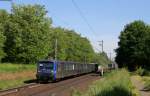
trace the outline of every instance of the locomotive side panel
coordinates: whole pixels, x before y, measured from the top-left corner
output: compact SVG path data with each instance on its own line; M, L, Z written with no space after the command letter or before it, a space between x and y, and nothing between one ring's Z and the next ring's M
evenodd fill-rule
M94 64L83 64L75 62L71 62L55 61L50 61L47 60L43 61L39 61L39 63L37 69L37 79L39 78L44 79L42 78L47 78L47 80L55 80L61 78L67 77L75 75L78 75L86 73L93 72L95 71L96 73L96 65Z

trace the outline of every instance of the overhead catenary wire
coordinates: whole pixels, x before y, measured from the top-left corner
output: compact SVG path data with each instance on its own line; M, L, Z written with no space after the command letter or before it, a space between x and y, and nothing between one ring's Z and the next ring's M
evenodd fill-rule
M100 51L98 48L94 47L95 50L97 50L97 52L101 52Z
M55 13L50 10L49 12L51 12L49 14L51 17L53 21L53 18L58 19L56 20L62 23L68 27L63 26L62 28L66 28L70 30L73 30L74 28L74 27L71 23L66 21L62 18L61 17L56 15L57 14L53 14ZM53 23L54 27L61 27L59 26L54 26L57 25L54 21ZM81 33L77 32L75 32L79 34Z
M53 20L53 16L55 18L60 22L68 26L67 28L71 27L70 28L72 27L70 23L67 22L61 18L57 16L51 11L50 12L49 14ZM54 22L53 23L56 25Z
M76 0L71 0L73 4L77 10L79 14L83 20L87 25L92 33L92 35L93 33L96 37L95 32L93 28L89 23L88 21L79 7L75 1Z

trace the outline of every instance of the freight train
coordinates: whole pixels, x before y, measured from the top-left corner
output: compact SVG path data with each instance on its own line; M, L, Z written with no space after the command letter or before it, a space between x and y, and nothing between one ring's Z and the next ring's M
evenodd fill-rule
M75 62L62 61L50 60L41 60L43 61L39 61L37 65L37 72L36 74L37 80L42 80L47 81L52 80L50 81L55 81L59 79L61 79L67 77L79 75L92 72L96 72L98 69L98 64L92 63L88 64Z

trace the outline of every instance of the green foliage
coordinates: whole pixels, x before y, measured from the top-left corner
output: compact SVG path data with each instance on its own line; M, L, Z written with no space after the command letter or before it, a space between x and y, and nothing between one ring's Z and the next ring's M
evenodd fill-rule
M67 46L66 53L67 57L66 58L67 61L80 61L80 62L82 61L91 62L92 60L91 61L93 54L94 56L94 52L92 47L88 39L83 37L82 37L78 34L73 31L68 31L67 33L66 31L67 38L66 42L68 47Z
M57 38L58 43L57 44L57 58L58 60L75 61L83 62L86 58L86 62L91 62L93 59L94 54L95 54L93 49L88 39L83 37L82 37L74 31L73 30L69 30L58 27L53 29L53 33L51 39L51 44L54 44L51 46L53 46L51 51L49 55L50 55L50 57L54 58L55 41Z
M2 24L0 24L0 62L1 60L5 55L4 51L3 50L5 40L5 36L3 34L3 30L2 26L1 28Z
M82 96L82 95L78 90L74 89L72 89L71 92L71 96Z
M119 38L120 40L118 44L119 46L116 50L117 55L116 57L116 61L119 65L119 67L123 67L126 66L130 69L132 70L137 68L141 66L142 68L145 67L146 69L146 67L150 67L150 66L149 66L150 62L149 58L148 58L150 54L150 50L149 49L150 45L149 40L150 42L150 29L149 25L146 24L142 21L135 21L131 23L126 25Z
M133 96L132 93L132 89L133 87L131 83L129 73L124 69L120 70L113 71L102 79L97 81L92 85L91 85L89 89L85 94L84 92L81 96ZM77 95L79 96L81 95ZM125 75L122 75L123 74Z
M140 68L137 69L136 72L138 75L143 76L144 74L144 69L140 67Z
M143 76L150 76L150 71L141 67L137 68L139 69L136 69L135 73L138 75Z
M96 54L94 59L96 59L94 60L98 62L97 63L101 65L106 66L110 63L112 62L108 59L108 58L107 54L103 52L104 53L98 53Z
M44 7L39 5L31 5L23 6L17 5L19 6L14 5L12 11L12 12L10 15L10 21L8 24L7 31L5 31L5 36L7 37L5 45L5 51L7 54L7 55L4 59L5 61L23 63L34 63L40 59L42 59L46 57L51 47L50 46L50 40L48 36L50 36L51 31L50 28L52 22L50 21L52 20L46 17L46 13L47 13Z
M149 91L150 91L150 77L146 76L148 77L144 76L143 78L144 82L144 90Z
M57 60L73 61L80 62L96 62L100 64L104 64L108 63L108 59L106 54L104 53L99 54L95 53L90 42L86 37L82 37L81 35L76 33L74 30L70 30L59 27L53 27L52 25L52 21L51 19L47 17L47 12L44 7L45 6L37 5L16 5L14 4L12 8L12 9L11 13L8 13L4 10L0 11L0 59L2 58L3 62L22 63L28 64L37 62L38 60L43 59L54 59L55 57L55 47L56 38L58 42L57 45Z
M0 62L1 60L5 55L5 52L3 51L4 43L6 39L4 35L4 31L5 31L4 27L6 26L6 23L9 17L8 18L8 13L4 10L0 10Z

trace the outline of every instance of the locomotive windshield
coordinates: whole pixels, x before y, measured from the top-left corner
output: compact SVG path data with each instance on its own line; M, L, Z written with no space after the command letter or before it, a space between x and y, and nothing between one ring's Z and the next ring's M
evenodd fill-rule
M49 70L53 70L53 64L54 66L53 62L39 62L39 70L45 69L47 70L51 69Z

